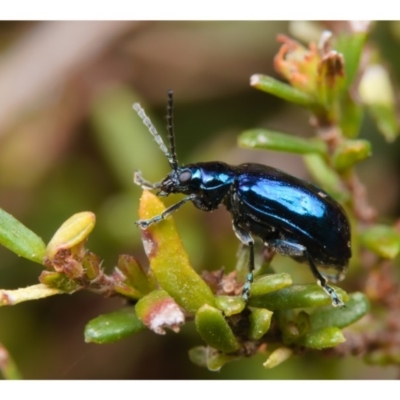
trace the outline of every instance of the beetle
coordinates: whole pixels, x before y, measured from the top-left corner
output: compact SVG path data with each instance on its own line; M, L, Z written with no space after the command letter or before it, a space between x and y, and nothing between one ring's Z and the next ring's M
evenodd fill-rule
M171 171L161 182L152 183L144 179L140 171L135 171L134 182L146 190L159 189L158 196L167 196L174 193L187 194L185 198L151 219L138 220L136 224L143 229L166 218L186 203L191 202L198 208L204 211L211 211L223 204L231 214L233 230L239 240L249 248L249 272L243 288L243 297L246 302L249 298L254 268L254 241L253 236L261 238L264 244L275 252L292 258L299 262L308 264L319 285L330 297L333 306L345 306L334 289L327 284L328 280L335 282L342 280L346 272L351 254L350 240L351 234L349 221L342 206L323 190L310 183L269 166L253 163L247 163L235 166L218 161L197 163L179 166L176 152L173 122L173 92L168 90L167 126L170 148L168 150L161 137L139 104L135 103L133 107L158 144L168 161ZM335 272L330 275L329 270Z

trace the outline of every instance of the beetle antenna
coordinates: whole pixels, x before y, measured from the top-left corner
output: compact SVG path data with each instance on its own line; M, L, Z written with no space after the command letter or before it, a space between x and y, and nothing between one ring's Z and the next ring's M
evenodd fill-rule
M174 157L170 154L160 135L158 133L155 127L148 116L146 114L144 110L139 103L134 103L133 108L141 119L144 124L152 135L159 146L161 150L165 155L172 169L176 170L177 166L176 156Z
M170 148L172 160L172 164L171 166L173 170L177 170L178 166L178 162L176 152L175 139L173 121L173 92L172 90L168 90L167 95L168 93L167 112L167 127L169 138L170 144Z

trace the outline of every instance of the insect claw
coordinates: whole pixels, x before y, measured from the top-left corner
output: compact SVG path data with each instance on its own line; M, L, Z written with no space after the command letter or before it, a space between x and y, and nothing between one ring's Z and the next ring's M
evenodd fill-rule
M346 306L345 305L343 301L338 297L337 297L335 292L335 296L331 296L332 300L332 304L334 307L338 307L342 308Z

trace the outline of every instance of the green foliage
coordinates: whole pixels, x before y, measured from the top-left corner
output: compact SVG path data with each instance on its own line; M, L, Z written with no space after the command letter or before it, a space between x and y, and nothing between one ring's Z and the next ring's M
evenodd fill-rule
M86 325L84 333L85 341L91 343L103 344L115 342L133 334L137 333L145 329L145 325L140 321L135 312L135 308L131 306L132 307L126 307L114 312L99 316L92 320Z
M332 303L330 297L324 292L321 289L318 285L314 284L295 285L295 284L288 287L277 290L264 294L252 296L249 302L249 306L262 307L271 310L293 309L297 308L316 307ZM347 301L346 293L339 288L335 288L339 296L342 300Z
M318 108L318 105L312 97L306 93L287 84L277 80L271 77L262 75L253 75L250 80L250 84L255 88L273 95L282 99L293 103L302 106L310 108Z
M46 256L51 260L56 259L59 253L67 249L72 249L76 246L79 246L88 236L95 226L95 215L90 212L80 212L82 213L75 214L61 225L48 244L46 250Z
M311 329L318 331L318 330L332 326L343 328L354 323L368 313L370 309L370 303L366 295L359 292L355 292L350 295L345 308L343 309L334 308L327 306L319 308L311 315L310 320Z
M272 319L273 312L267 309L261 308L256 308L252 307L251 314L249 318L250 323L249 334L249 338L252 340L260 340L268 331L270 327Z
M42 264L45 254L46 247L43 240L8 213L1 209L0 210L0 244L7 248L19 256L20 256L37 263Z
M208 305L203 305L197 312L195 318L196 327L203 340L210 346L224 353L230 353L234 352L240 348L239 342L237 340L223 313L219 310Z
M332 156L332 163L335 170L341 173L348 170L356 164L361 161L367 158L371 155L371 145L369 141L363 140L347 140L340 143L335 150Z
M316 138L306 139L287 134L264 129L254 129L243 132L240 136L238 142L239 146L246 148L252 148L287 152L299 154L305 154L316 153L326 157L328 150L327 145L323 140Z
M251 289L251 293L253 297L262 296L267 294L271 292L274 292L289 286L292 284L292 279L290 275L286 273L277 273L275 274L262 276L256 279L252 285Z
M215 306L215 300L211 290L193 269L177 232L172 218L168 218L155 226L151 226L142 233L144 246L145 250L150 262L150 266L160 286L181 306L190 313L194 313L205 304ZM139 219L149 219L159 214L165 210L163 203L154 195L144 190L140 203L139 214Z

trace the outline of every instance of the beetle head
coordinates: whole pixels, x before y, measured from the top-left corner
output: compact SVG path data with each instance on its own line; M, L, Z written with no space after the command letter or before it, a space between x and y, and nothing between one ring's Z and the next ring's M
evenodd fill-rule
M157 194L160 196L167 196L172 193L195 194L199 192L201 188L201 182L200 173L199 169L194 166L188 166L184 167L179 167L175 170L171 171L161 182L160 185L161 191Z

